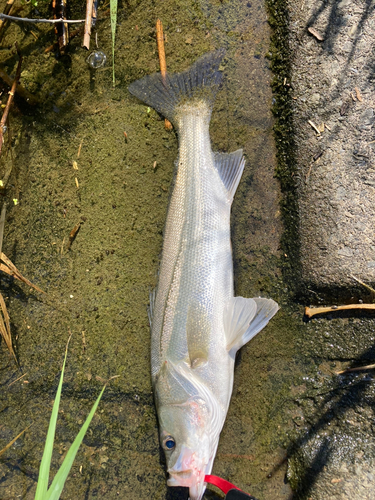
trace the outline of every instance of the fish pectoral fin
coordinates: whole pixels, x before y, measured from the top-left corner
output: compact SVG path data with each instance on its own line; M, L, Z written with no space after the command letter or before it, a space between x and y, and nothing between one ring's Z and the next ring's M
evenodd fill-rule
M224 311L224 328L227 340L227 350L234 354L245 344L255 336L259 331L263 329L271 318L275 315L279 308L278 304L271 299L259 298L252 298L234 297L228 303Z
M243 172L245 161L242 149L236 151L228 154L226 153L214 153L214 160L215 166L226 189L227 189L230 200L232 202Z

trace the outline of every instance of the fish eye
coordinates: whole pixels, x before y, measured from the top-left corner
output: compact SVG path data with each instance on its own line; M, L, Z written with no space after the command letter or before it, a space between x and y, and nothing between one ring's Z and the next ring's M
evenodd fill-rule
M164 449L168 450L172 450L175 446L176 443L175 442L174 438L171 436L167 436L163 441L163 445Z

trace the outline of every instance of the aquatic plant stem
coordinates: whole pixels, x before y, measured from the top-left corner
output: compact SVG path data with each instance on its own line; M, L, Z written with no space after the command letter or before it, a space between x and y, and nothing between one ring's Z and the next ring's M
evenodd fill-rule
M115 37L116 33L117 15L117 5L118 1L116 0L110 0L110 13L111 21L112 43L112 58L113 80L113 87L115 87L115 65L114 61L115 51Z

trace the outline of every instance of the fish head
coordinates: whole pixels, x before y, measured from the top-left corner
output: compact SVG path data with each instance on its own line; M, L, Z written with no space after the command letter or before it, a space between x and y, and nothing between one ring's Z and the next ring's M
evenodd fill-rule
M206 485L204 479L206 474L210 473L215 455L218 439L216 443L212 443L211 429L210 414L205 401L199 398L192 398L181 404L167 405L159 409L160 437L167 461L167 470L170 476L167 482L168 486L181 486L188 487L190 500L200 500L204 493Z

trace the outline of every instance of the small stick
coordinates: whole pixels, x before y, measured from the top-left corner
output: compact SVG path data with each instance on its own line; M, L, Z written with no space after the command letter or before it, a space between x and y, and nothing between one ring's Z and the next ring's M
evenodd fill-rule
M78 149L77 156L77 160L80 156L81 150L83 142L83 139L82 139Z
M61 54L64 54L66 48L69 42L69 26L65 22L55 25L55 32L57 36L58 40L59 50ZM61 19L65 20L66 16L66 10L67 8L66 4L66 0L53 0L52 4L54 15L54 19Z
M0 155L4 139L3 135L4 131L4 127L9 113L10 108L16 89L20 76L21 72L22 56L18 48L17 41L16 43L16 47L19 58L18 67L17 65L16 75L11 88L9 92L9 97L2 117L0 123Z
M87 0L86 9L86 15L84 32L83 47L89 50L90 46L91 27L92 25L93 4L93 0Z
M363 286L373 294L375 294L375 289L361 281L361 280L357 278L353 275L349 275L349 276Z
M1 212L0 221L0 254L1 256L2 248L3 238L5 222L6 206L6 202L4 202L3 205Z
M15 383L20 380L27 375L27 372L26 372L15 380L11 382L8 386L8 388Z
M8 0L4 10L4 14L7 15L9 14L14 3L14 0ZM0 19L0 31L1 31L5 23L5 20Z
M23 18L11 16L3 14L0 13L0 20L4 20L2 19L20 22L37 23L49 23L53 24L62 23L66 23L70 24L77 23L82 23L86 21L85 19L81 20L77 20L55 19L37 19Z
M341 371L335 372L334 373L338 375L350 372L360 371L365 370L370 370L375 368L375 364L371 364L373 365L370 365L358 367L349 368Z
M156 35L157 43L159 58L160 69L163 79L165 78L167 73L166 62L165 52L164 45L164 39L163 28L161 20L157 18L156 27ZM172 130L172 124L165 118L165 129Z
M323 307L317 307L315 308L305 307L305 316L310 318L316 315L325 313L332 312L347 310L370 310L375 311L375 304L350 304L348 305L339 306Z
M311 126L316 131L318 135L321 135L321 132L320 131L314 123L310 120L308 120L308 122Z
M21 437L23 433L27 431L31 426L33 424L31 424L28 426L20 433L7 445L1 450L0 451L0 455L1 455L14 444L15 441Z
M33 105L37 104L38 101L37 101L36 97L29 92L20 84L18 84L16 90L17 94L19 95L26 100L29 104ZM1 68L0 70L0 78L10 87L11 87L14 81L11 77L9 77Z

